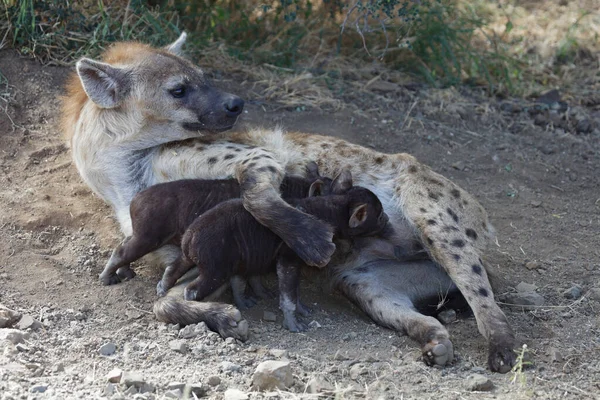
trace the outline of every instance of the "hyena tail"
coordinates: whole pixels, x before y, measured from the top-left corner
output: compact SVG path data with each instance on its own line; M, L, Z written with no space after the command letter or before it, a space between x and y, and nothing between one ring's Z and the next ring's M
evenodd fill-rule
M242 315L238 309L231 305L217 302L208 302L188 301L183 298L183 291L189 280L189 276L193 277L193 269L179 280L178 284L168 291L167 295L155 301L154 308L154 314L159 321L173 324L188 325L202 322L206 323L207 327L212 330L219 333L223 338L232 337L245 342L248 338L248 322L242 319Z

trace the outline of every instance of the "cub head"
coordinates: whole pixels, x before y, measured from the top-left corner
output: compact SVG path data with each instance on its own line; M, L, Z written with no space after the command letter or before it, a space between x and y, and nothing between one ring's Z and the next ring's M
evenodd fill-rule
M161 49L138 43L117 43L105 52L101 61L84 58L76 63L77 78L87 97L99 109L115 112L114 120L123 120L124 114L137 114L137 124L142 127L153 126L161 126L157 130L165 133L164 142L225 131L233 127L244 106L244 100L234 95L223 92L211 86L201 69L179 55L187 37L183 32L175 42ZM69 93L64 101L68 102ZM70 90L74 90L72 81Z

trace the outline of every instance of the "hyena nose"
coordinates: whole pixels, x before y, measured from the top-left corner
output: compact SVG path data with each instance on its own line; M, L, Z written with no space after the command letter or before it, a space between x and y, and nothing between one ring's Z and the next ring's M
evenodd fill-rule
M230 98L226 100L224 104L225 112L226 113L228 117L237 117L242 112L244 105L244 101L240 98L236 96L231 96Z

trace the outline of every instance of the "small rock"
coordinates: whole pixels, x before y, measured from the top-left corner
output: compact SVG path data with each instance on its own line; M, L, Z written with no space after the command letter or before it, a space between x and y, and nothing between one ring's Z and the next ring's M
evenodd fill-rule
M453 309L449 309L441 312L437 315L438 320L439 320L445 325L447 325L457 320L457 315L455 310Z
M64 372L65 368L63 363L59 362L53 366L52 371L56 373Z
M550 361L553 362L562 362L564 359L561 352L557 349L555 348L551 348L549 351Z
M534 200L530 203L532 207L537 208L541 206L542 205L542 201L538 200ZM527 268L530 269L537 269L535 268ZM531 262L530 262L526 264L533 263Z
M554 103L558 103L561 99L561 97L560 92L556 89L551 89L538 97L536 102L539 103L549 106L553 105Z
M4 328L6 329L0 329L0 342L5 340L9 341L15 345L21 343L25 340L29 339L29 333L24 332L20 330L14 329Z
M536 270L540 268L541 268L541 264L539 262L535 261L530 261L525 264L525 267L530 270Z
M39 385L34 385L30 390L30 392L35 393L43 393L47 391L48 385L37 384Z
M42 324L29 315L27 314L21 318L17 324L17 328L22 330L26 330L30 328L33 330L36 330L42 327Z
M117 368L113 368L107 375L107 381L111 383L119 383L121 380L123 373L122 369Z
M249 396L245 393L237 389L227 389L224 394L223 400L248 400Z
M516 287L517 292L522 293L536 292L537 286L533 284L529 284L524 282L520 282Z
M366 369L362 364L358 363L353 365L350 369L349 373L350 377L352 380L356 380L360 374L361 375L367 373Z
M270 311L264 311L263 316L263 320L269 322L275 322L277 318L276 319L276 314Z
M181 398L183 393L181 389L171 389L173 390L168 390L164 393L164 397L170 399L177 399Z
M172 382L167 385L167 389L170 390L179 390L183 391L185 387L185 383L179 382Z
M188 325L184 327L184 328L180 330L178 335L180 338L187 339L193 338L198 336L207 332L207 327L205 323L201 322L202 323Z
M314 320L309 323L309 327L314 329L317 328L321 328L321 324L318 321Z
M468 390L475 391L491 391L494 386L493 382L485 376L480 374L473 374L468 377L466 381L466 386Z
M0 304L0 328L7 328L11 327L21 319L21 314L6 307Z
M113 355L116 351L116 346L113 342L109 342L104 344L99 348L99 353L104 356L109 356Z
M220 377L216 375L211 375L213 376L208 377L207 382L210 386L217 386L221 383L221 379Z
M276 358L288 357L288 353L287 350L275 349L271 349L270 351L269 349L269 354Z
M223 361L222 363L221 361L220 367L223 372L237 372L241 370L241 366L237 364L227 361Z
M186 387L189 387L190 393L196 395L196 397L201 397L205 396L209 389L200 383L196 383L198 384L192 384Z
M335 391L335 387L327 381L319 377L315 377L310 380L307 384L307 392L311 394L315 394L325 392L331 392Z
M123 372L121 378L120 383L126 385L124 386L130 387L141 388L146 382L141 374L136 372L132 372L128 371L129 372Z
M588 133L592 131L592 125L591 121L587 118L584 118L577 122L576 129L577 133Z
M587 297L592 300L599 301L600 301L600 288L596 287L589 289L587 293L586 292L586 297Z
M110 397L114 394L116 393L116 385L112 383L108 383L106 387L104 389L104 395L108 397Z
M357 333L355 332L350 332L346 334L342 337L343 342L344 341L349 341L356 338L357 337Z
M133 395L138 393L138 389L134 386L130 386L122 393L125 395Z
M269 360L261 363L257 366L252 379L252 385L254 389L261 391L277 389L285 389L293 384L293 378L290 363L289 361L275 361Z
M576 285L574 285L563 293L564 297L568 299L571 299L575 300L579 299L582 295L582 290L580 286Z
M537 306L542 306L545 301L544 297L537 293L533 292L526 293L518 293L510 294L504 297L505 300L509 305L517 307L522 307L525 309L533 309Z
M180 353L183 354L187 353L188 349L187 343L183 340L173 340L169 342L169 348L172 350Z
M155 390L155 388L152 384L148 383L144 383L140 388L139 393L143 393L141 394L148 393L153 393Z

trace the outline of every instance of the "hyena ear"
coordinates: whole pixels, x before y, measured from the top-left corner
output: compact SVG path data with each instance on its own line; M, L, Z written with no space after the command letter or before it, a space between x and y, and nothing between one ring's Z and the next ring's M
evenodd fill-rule
M182 48L185 43L187 38L187 34L186 32L182 32L178 39L165 47L166 50L176 55L182 55Z
M360 204L353 209L352 214L349 220L349 227L351 228L355 228L359 226L365 222L367 218L367 205L365 204Z
M83 58L76 63L76 70L87 96L97 105L102 108L114 108L119 106L128 93L131 83L128 72L120 68L114 67L109 64L85 58Z
M323 195L324 183L322 180L315 180L311 185L309 189L308 196L309 197L314 197L321 196Z
M342 194L346 193L350 189L351 189L353 185L351 171L344 169L335 177L331 185L331 192L334 194Z
M318 166L316 162L312 161L311 161L306 165L307 179L310 180L315 180L320 178L320 176Z

